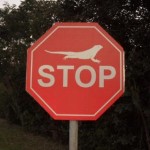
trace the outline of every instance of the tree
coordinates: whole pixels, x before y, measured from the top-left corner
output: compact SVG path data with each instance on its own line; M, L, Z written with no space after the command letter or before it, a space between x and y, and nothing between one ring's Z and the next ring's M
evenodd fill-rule
M150 45L149 43L150 39L150 12L149 1L143 0L94 0L59 0L55 1L33 0L25 0L18 8L6 6L5 8L0 10L0 59L0 80L0 94L2 99L1 102L4 107L0 107L4 111L1 111L0 115L20 124L28 129L55 136L61 132L67 140L68 129L67 124L54 121L34 102L32 98L27 95L24 88L25 84L26 54L27 48L52 26L53 23L58 21L60 22L67 21L71 22L75 21L86 22L97 22L113 37L123 46L126 54L126 90L124 96L116 103L99 119L95 122L80 122L80 126L79 135L80 139L79 144L79 149L100 150L98 149L107 150L125 149L140 150L150 150L150 136L149 138L150 125L150 55L149 51ZM43 122L40 125L39 122Z
M25 87L26 63L26 56L28 47L41 36L45 31L51 27L53 23L57 20L56 15L57 9L59 9L55 2L51 1L45 1L27 0L22 2L19 8L11 7L8 4L4 9L0 9L0 21L1 19L0 28L0 43L1 41L0 48L0 70L1 68L0 77L0 85L1 93L0 91L1 101L2 107L0 107L0 112L1 110L0 116L5 118L20 125L29 130L47 135L48 134L56 137L58 132L57 133L58 127L54 125L58 123L50 120L52 120L46 112L37 104L35 102L25 91Z
M148 81L150 80L150 55L148 49L150 46L148 41L150 40L150 24L149 26L150 18L150 14L149 7L147 7L146 2L141 0L137 1L132 1L128 0L124 1L98 1L86 0L82 1L70 0L64 0L60 2L63 9L63 17L62 15L64 21L83 21L98 22L124 47L126 54L126 91L122 102L117 102L114 106L113 112L116 116L111 117L111 113L107 120L103 121L107 126L111 126L111 130L119 131L117 132L109 131L107 127L106 133L99 128L99 135L103 142L107 143L102 149L122 149L120 148L127 149L150 149L149 125L150 115L149 109L150 107L149 96L149 92L150 86ZM101 135L106 134L111 134L107 139ZM91 149L96 147L91 144L90 143ZM141 141L137 145L136 141ZM101 125L104 131L105 127ZM89 136L89 141L93 141L90 138ZM129 121L130 123L130 127L128 127ZM127 134L125 131L129 130ZM109 148L108 143L111 145ZM111 119L111 124L109 121ZM66 14L69 12L69 15ZM126 116L127 118L122 117ZM118 112L116 114L114 112ZM136 118L135 120L132 118Z

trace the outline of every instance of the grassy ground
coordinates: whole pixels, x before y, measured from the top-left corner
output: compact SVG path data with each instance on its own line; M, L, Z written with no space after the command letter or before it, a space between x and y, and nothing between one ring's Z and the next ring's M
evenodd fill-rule
M56 141L53 141L49 139L40 136L36 136L30 133L24 132L21 127L19 127L15 125L9 124L4 120L0 119L0 150L66 150L68 149L68 145L65 145L67 146L61 144Z

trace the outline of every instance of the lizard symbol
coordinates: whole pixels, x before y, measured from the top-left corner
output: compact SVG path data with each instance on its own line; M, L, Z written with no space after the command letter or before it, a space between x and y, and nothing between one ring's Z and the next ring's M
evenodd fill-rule
M66 52L62 51L58 51L54 52L56 51L52 51L44 50L47 52L52 54L56 54L67 55L63 58L66 59L89 59L93 61L93 62L100 63L100 60L96 59L95 57L99 51L104 47L100 45L95 45L91 48L80 52L74 52L70 51Z

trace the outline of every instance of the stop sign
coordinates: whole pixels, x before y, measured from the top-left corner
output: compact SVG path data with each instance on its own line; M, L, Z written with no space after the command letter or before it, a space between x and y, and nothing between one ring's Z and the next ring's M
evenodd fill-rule
M124 52L122 47L101 27L96 23L57 23L50 29L38 40L28 49L27 60L27 66L26 89L29 94L55 119L66 120L95 120L99 117L122 95L124 91Z

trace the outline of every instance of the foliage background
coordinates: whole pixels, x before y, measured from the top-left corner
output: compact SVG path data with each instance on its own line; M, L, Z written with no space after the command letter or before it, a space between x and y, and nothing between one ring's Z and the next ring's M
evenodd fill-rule
M58 22L97 22L113 37L123 46L126 54L126 90L124 95L99 119L95 122L79 122L79 150L89 149L90 150L114 150L118 149L129 150L150 150L150 51L150 2L146 0L65 0L49 1L47 0L24 0L18 8L7 5L4 9L0 9L0 117L4 118L25 128L24 129L35 133L53 137L53 139L68 143L68 121L54 121L25 91L26 58L27 48L33 43L52 26L53 23Z

